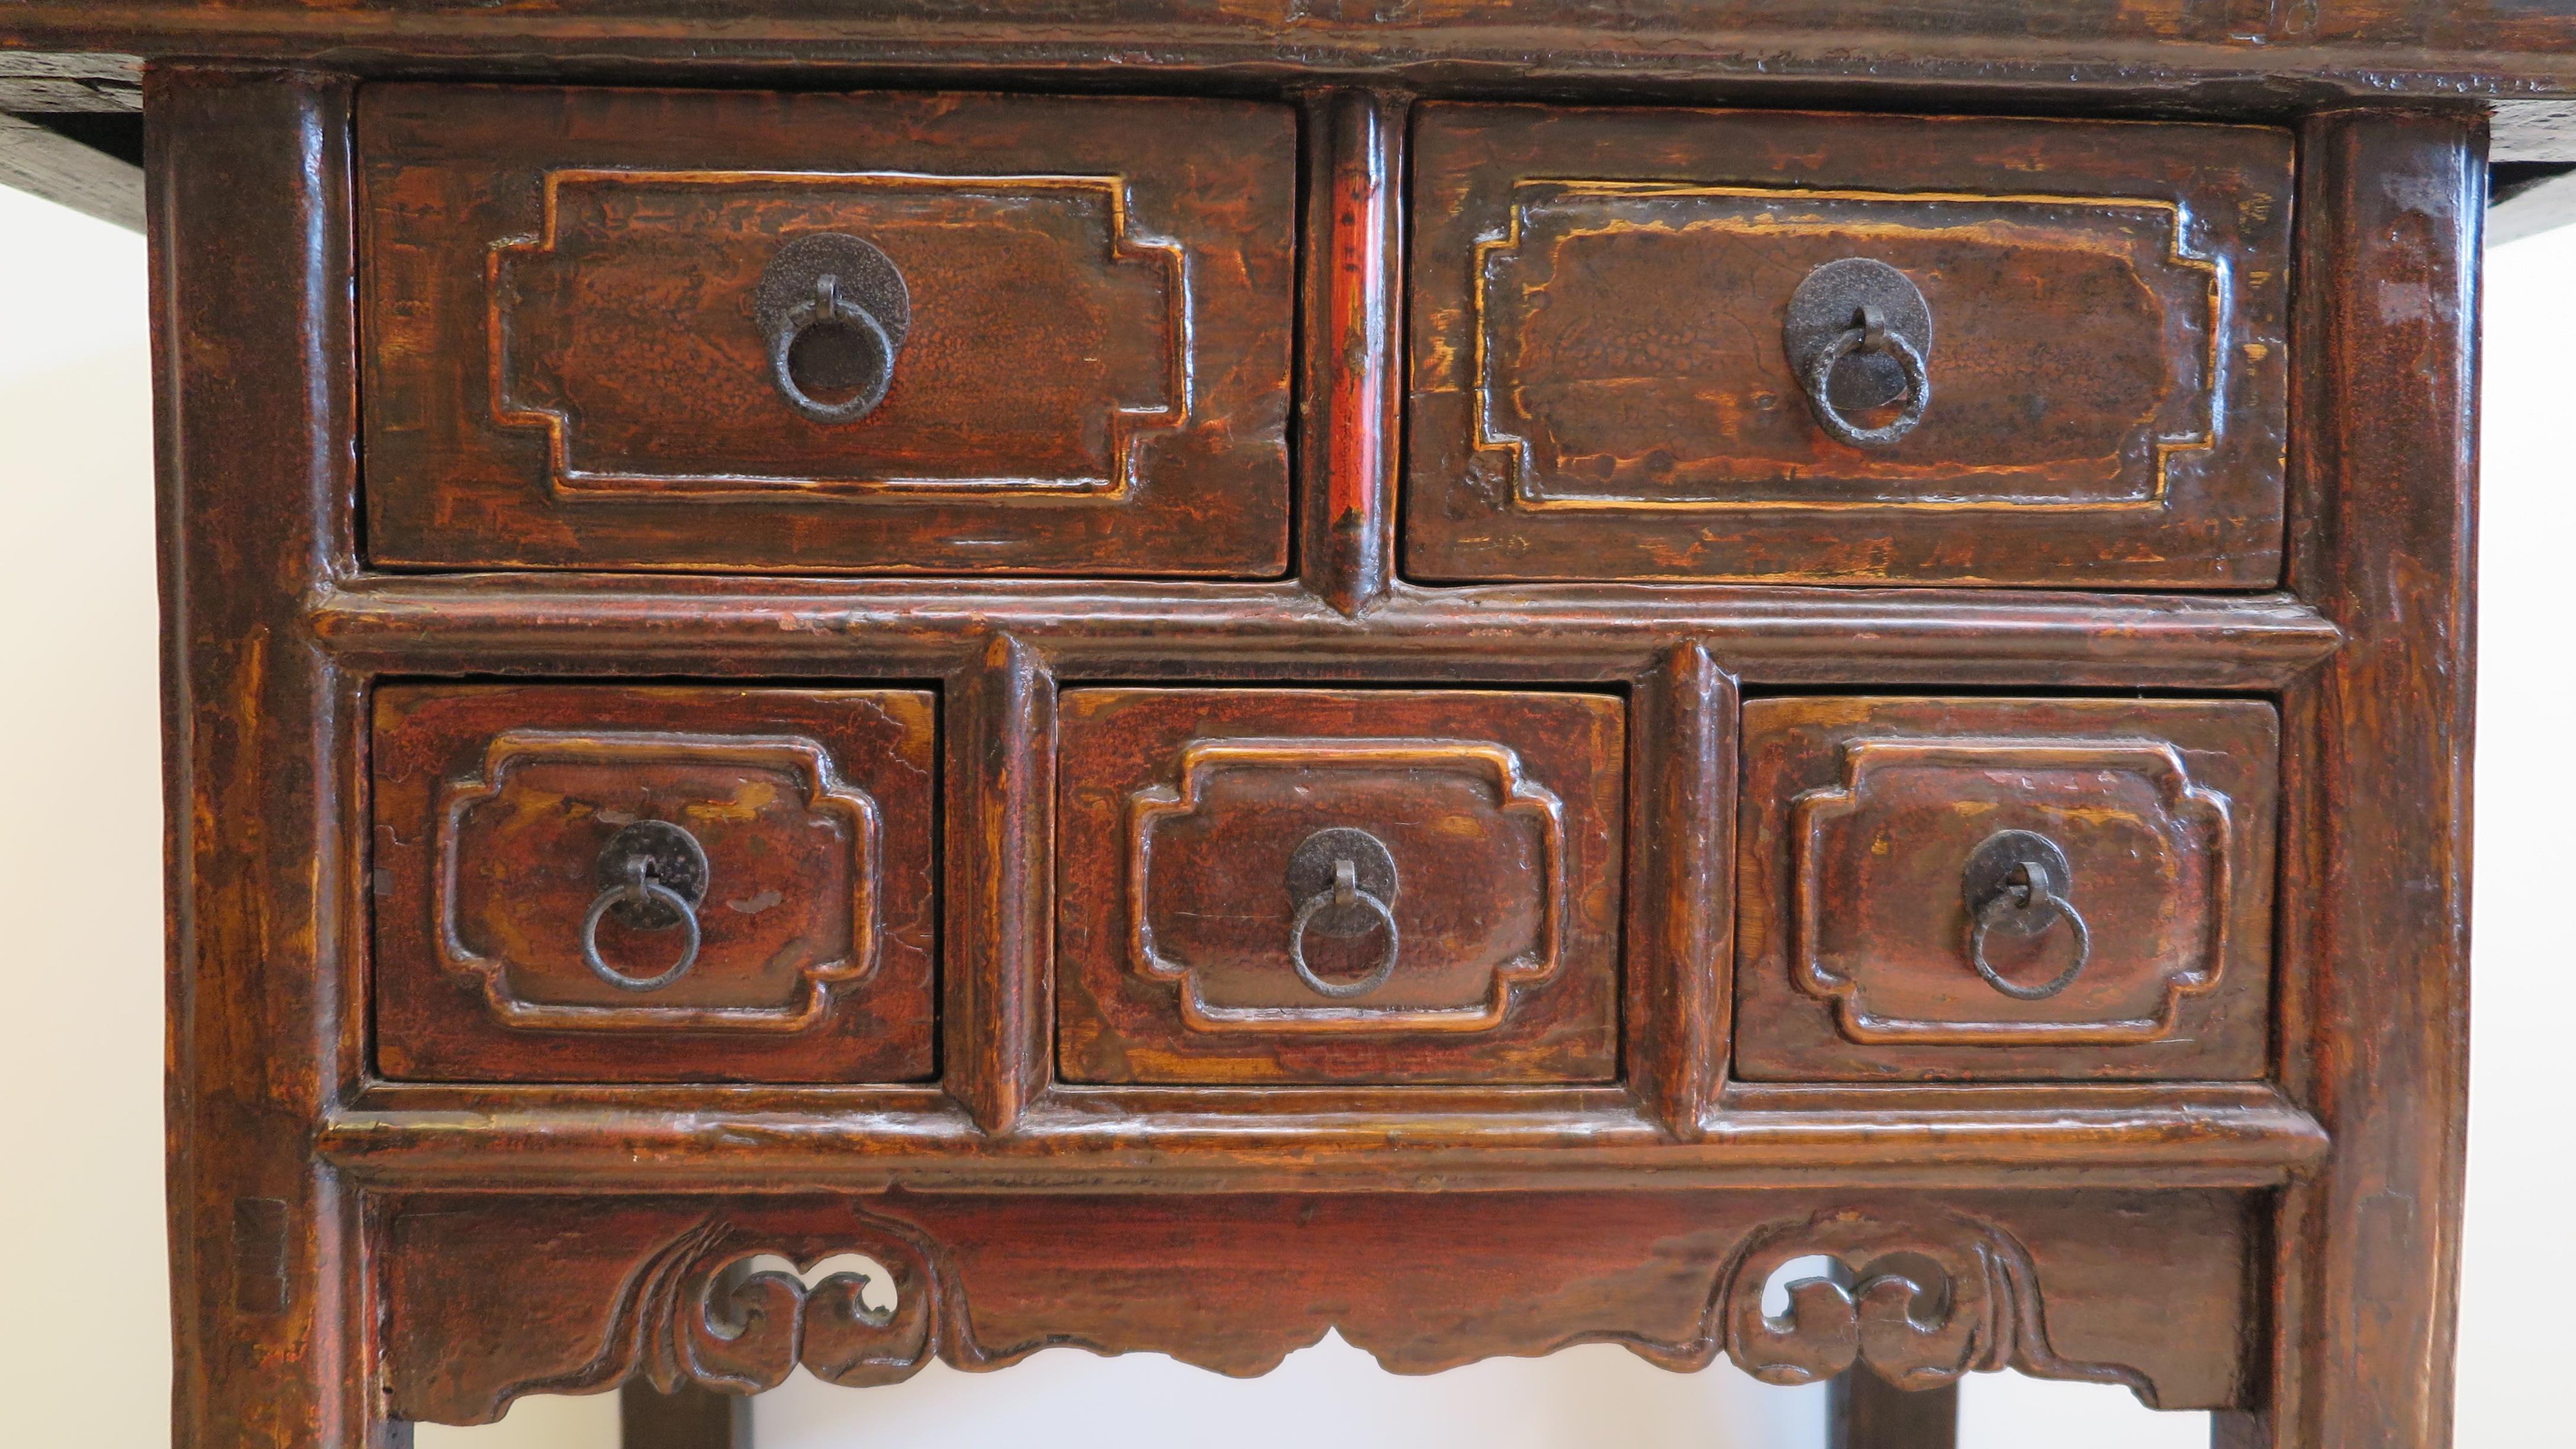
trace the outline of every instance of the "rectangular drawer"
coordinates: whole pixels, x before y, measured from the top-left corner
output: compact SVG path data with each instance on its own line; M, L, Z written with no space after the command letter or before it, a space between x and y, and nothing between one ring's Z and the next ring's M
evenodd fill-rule
M2278 724L2267 702L1773 698L1745 705L1739 839L1737 1070L1748 1080L2254 1079L2265 1074L2268 1044Z
M2292 138L2273 128L2104 122L1430 105L1416 126L1407 567L1424 579L1632 579L2250 589L2275 582L2281 551ZM1810 402L1808 377L1822 364L1832 416Z
M1224 689L1085 689L1064 694L1060 712L1058 1052L1061 1076L1073 1081L1139 1083L1525 1083L1603 1081L1616 1077L1625 726L1621 700L1585 694Z
M362 91L359 120L368 548L376 564L402 566L1277 576L1286 567L1288 368L1294 312L1295 115L1284 105L1151 98L717 93L388 85Z
M934 1073L936 697L924 691L566 686L394 685L377 692L373 732L376 1061L396 1080L902 1082Z

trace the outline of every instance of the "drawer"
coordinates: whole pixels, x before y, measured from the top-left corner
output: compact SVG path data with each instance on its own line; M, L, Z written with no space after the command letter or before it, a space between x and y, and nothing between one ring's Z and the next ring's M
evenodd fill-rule
M1286 568L1288 368L1293 320L1297 134L1290 107L1230 101L970 95L826 95L384 85L363 90L359 108L367 545L387 566L1275 576Z
M1526 1083L1606 1081L1616 1076L1625 725L1622 701L1606 695L1456 691L1092 689L1066 692L1060 706L1058 1057L1069 1081L1133 1083Z
M934 776L937 768L935 695L922 691L400 684L377 691L373 726L376 1063L396 1080L898 1082L932 1077L935 1060Z
M2201 125L1432 104L1416 124L1407 569L1423 579L1603 579L2250 589L2275 583L2281 551L2292 141L2285 130Z
M2266 1073L2278 726L2267 702L1799 698L1752 700L1743 709L1744 774L1739 835L1737 1074L1752 1080L2254 1079Z

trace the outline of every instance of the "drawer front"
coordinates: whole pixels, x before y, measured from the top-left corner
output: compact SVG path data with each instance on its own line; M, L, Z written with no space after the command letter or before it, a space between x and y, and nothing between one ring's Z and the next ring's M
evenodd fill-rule
M1091 689L1067 692L1060 711L1060 1074L1083 1083L1517 1083L1606 1081L1616 1076L1624 709L1615 697L1572 694L1384 691Z
M2277 720L2268 703L2230 702L1780 698L1746 704L1739 852L1738 1075L1769 1080L2147 1078L2229 1080L2262 1077L2267 1059Z
M2292 145L2287 132L2252 127L1435 105L1417 125L1408 566L1433 579L1639 579L2244 588L2276 580L2281 542Z
M1295 120L1286 106L1164 99L686 93L391 85L367 89L361 103L369 548L382 565L1276 576L1287 562L1286 412L1293 299Z
M378 691L373 742L377 1064L388 1077L419 1080L894 1082L928 1079L935 1069L933 843L936 697L918 691L400 685Z

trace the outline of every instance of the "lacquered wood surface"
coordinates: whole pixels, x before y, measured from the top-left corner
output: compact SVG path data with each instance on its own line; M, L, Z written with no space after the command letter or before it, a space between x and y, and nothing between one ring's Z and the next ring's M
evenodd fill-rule
M391 1080L905 1082L934 1075L936 1031L936 697L923 690L814 691L394 685L376 690L372 751L376 1067ZM584 921L603 890L598 859L636 821L662 821L686 831L706 862L688 968L676 981L644 991L600 980L581 955L586 930L603 964L622 977L650 979L680 958L678 921L635 926L614 912Z
M368 556L392 567L555 567L1276 577L1287 565L1289 353L1295 302L1295 113L1283 105L1185 99L787 94L384 85L361 99ZM882 400L861 418L820 422L796 411L777 384L754 296L787 247L823 235L874 245L902 278L910 306Z
M1070 690L1059 708L1058 1074L1080 1083L1329 1084L1604 1082L1617 1076L1626 736L1620 700L1535 691ZM1297 853L1324 831L1359 832L1380 852L1379 906L1305 909L1330 877L1292 886ZM1324 986L1356 990L1385 962L1380 985L1337 998L1299 978L1295 952Z
M12 9L7 40L18 47L200 57L341 58L356 66L451 70L461 60L521 73L546 70L548 54L579 55L587 64L749 73L786 67L813 76L841 67L920 71L968 65L1089 84L1160 70L1257 77L1454 83L1496 90L1559 82L1736 97L1956 96L2063 106L2086 99L2235 110L2296 108L2340 99L2552 98L2576 94L2576 19L2545 3L2456 5L2448 0L2342 0L2329 4L2147 0L2078 9L2027 0L1979 0L1929 9L1903 0L1651 0L1618 6L1615 25L1590 0L1240 0L1216 9L1187 0L1125 0L1114 6L1047 0L997 16L985 0L914 0L855 8L838 0L773 0L752 13L706 0L506 0L464 8L445 0L390 0L362 8L339 0L31 0Z
M400 1439L386 1415L487 1419L513 1390L649 1381L753 1388L799 1362L849 1384L897 1378L934 1356L980 1368L1060 1338L1258 1372L1330 1327L1411 1370L1609 1336L1682 1368L1725 1355L1785 1382L1860 1368L1912 1384L2003 1364L2136 1385L2162 1405L2218 1407L2231 1446L2441 1445L2459 1181L2469 445L2479 133L2474 115L2383 110L2306 120L2287 573L2280 591L2168 593L1555 584L1439 588L1378 574L1396 532L1389 401L1409 97L1313 96L1303 107L1305 345L1278 437L1301 439L1278 579L1225 583L370 572L361 565L348 85L184 68L155 79L155 231L173 694L173 1229L181 1443L375 1447ZM935 1078L910 1084L395 1082L369 1068L368 695L396 680L822 691L889 679L938 694L939 992ZM1083 1085L1057 1063L1066 699L1152 691L1480 692L1617 699L1626 710L1616 864L1618 1046L1606 1079L1547 1085ZM2033 720L2178 695L2280 714L2283 805L2274 1014L2255 1081L1759 1082L1736 1076L1734 830L1742 788L1741 697L1974 694ZM1270 29L1223 57L1176 33L1156 72L1290 111L1274 82L1331 73L1344 26L1397 32L1334 10L1302 52ZM888 68L932 52L1109 73L1042 17L1013 36L924 28L870 55ZM559 9L560 34L473 73L561 77L584 34L602 72L642 61L649 16L600 30ZM478 38L404 42L402 14L301 11L299 24L376 26L371 70L511 34L508 6ZM852 1282L733 1270L848 1251L875 1254L897 1288L890 1310ZM1368 51L1371 74L1509 91L1536 73L1529 30L1519 66L1484 72ZM1778 1261L1832 1255L1853 1280L1798 1286L1785 1324L1746 1309ZM1654 35L1556 37L1560 76L1627 60ZM2232 120L2283 120L2312 91L2196 92ZM1674 74L1646 68L1616 94L1572 81L1565 101L1645 101ZM2185 73L2149 67L2085 104L2124 109ZM753 55L754 35L686 52L701 80ZM1707 41L1672 63L1713 89Z
M1793 696L1747 703L1738 865L1737 1072L1756 1080L2254 1079L2269 1057L2278 725L2266 703ZM1998 910L1994 929L1977 931L1966 880L1979 851L2006 830L2037 836L2063 854L2047 893L2086 923L2080 940L2069 917L2024 936ZM2018 1000L1975 973L1970 952L1980 951L2007 985L2055 992Z
M2286 384L2290 154L2288 133L2271 129L1428 104L1417 113L1405 563L1426 579L1634 579L2179 588L2265 588L2277 580ZM1858 261L1894 268L1924 301L1917 425L1893 440L1860 447L1826 432L1782 328L1804 283L1822 268ZM1893 406L1853 416L1870 428L1897 421Z

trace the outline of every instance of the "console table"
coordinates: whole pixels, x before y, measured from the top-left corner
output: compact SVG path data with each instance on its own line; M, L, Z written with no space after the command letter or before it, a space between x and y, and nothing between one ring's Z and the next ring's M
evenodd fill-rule
M2225 1446L2422 1449L2447 1443L2463 1124L2477 264L2490 157L2576 161L2576 16L2544 3L2174 0L2112 6L1523 0L763 0L21 0L0 14L0 46L144 60L168 668L171 1230L182 1446L399 1446L414 1422L488 1422L521 1393L626 1390L632 1443L728 1443L737 1401L802 1367L853 1387L1070 1344L1255 1375L1332 1329L1402 1372L1609 1340L1665 1366L1838 1383L1845 1446L1946 1444L1946 1388L1986 1369L2125 1385L2156 1408L2214 1410Z

